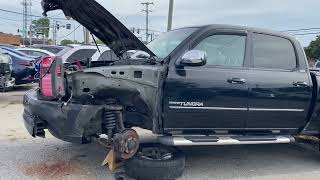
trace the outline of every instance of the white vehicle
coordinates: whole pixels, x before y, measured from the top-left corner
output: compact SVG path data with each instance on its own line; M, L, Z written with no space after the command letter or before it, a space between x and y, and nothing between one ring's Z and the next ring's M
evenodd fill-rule
M82 45L80 46L68 47L63 50L56 55L59 56L62 58L63 63L71 63L77 61L81 61L86 60L91 57L91 61L112 60L114 57L114 59L118 59L115 54L110 52L112 51L110 49L106 46L99 46L100 52L98 50L96 46L92 45ZM115 55L113 56L112 54L113 54ZM100 53L101 51L101 55Z
M0 87L4 92L6 87L7 88L14 86L15 82L15 79L11 77L12 69L12 61L11 57L7 55L0 50Z
M16 49L16 50L24 53L31 56L40 56L38 57L47 56L55 56L55 54L46 50L33 48L20 48Z

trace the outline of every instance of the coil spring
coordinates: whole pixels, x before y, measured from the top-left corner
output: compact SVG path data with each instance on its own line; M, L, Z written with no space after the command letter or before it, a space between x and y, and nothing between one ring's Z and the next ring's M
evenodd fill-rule
M113 111L105 111L104 114L104 127L108 130L112 130L114 129L116 124L117 114Z

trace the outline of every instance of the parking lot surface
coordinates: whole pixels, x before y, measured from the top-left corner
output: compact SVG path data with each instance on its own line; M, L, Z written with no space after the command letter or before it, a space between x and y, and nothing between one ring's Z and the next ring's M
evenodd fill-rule
M114 174L105 167L100 166L108 151L100 146L95 144L81 145L72 144L55 139L49 134L46 139L37 138L35 139L29 136L23 126L22 117L23 108L21 103L22 97L25 91L33 86L20 87L14 91L0 94L0 171L0 179L109 179L114 179ZM288 179L312 179L316 180L320 179L320 153L308 148L291 144L289 145L261 145L239 146L196 147L186 147L181 149L187 153L187 163L185 173L180 179L267 179L277 179L281 180ZM149 137L148 133L140 132L145 139Z

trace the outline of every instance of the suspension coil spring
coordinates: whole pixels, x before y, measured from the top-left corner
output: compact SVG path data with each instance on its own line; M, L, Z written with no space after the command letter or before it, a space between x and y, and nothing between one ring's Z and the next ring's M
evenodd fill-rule
M107 111L105 110L103 114L103 121L102 123L103 129L107 131L109 137L112 137L113 135L113 130L115 129L117 117L117 113L114 111Z

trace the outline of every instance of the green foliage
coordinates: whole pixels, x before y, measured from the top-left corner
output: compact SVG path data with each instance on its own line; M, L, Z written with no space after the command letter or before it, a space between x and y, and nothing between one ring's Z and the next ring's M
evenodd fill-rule
M62 40L60 44L63 46L65 46L70 44L74 44L75 43L71 40L65 39L63 40Z
M305 51L308 58L317 59L319 59L320 57L320 36L317 36L316 40L312 41L309 46L305 48Z
M97 39L96 41L98 45L104 45L104 42L100 41L102 40Z
M76 40L75 41L74 39L73 44L80 44L82 43Z
M32 23L32 31L33 31L37 34L44 34L47 38L49 37L49 33L50 21L48 18L41 18L37 20L33 20Z

